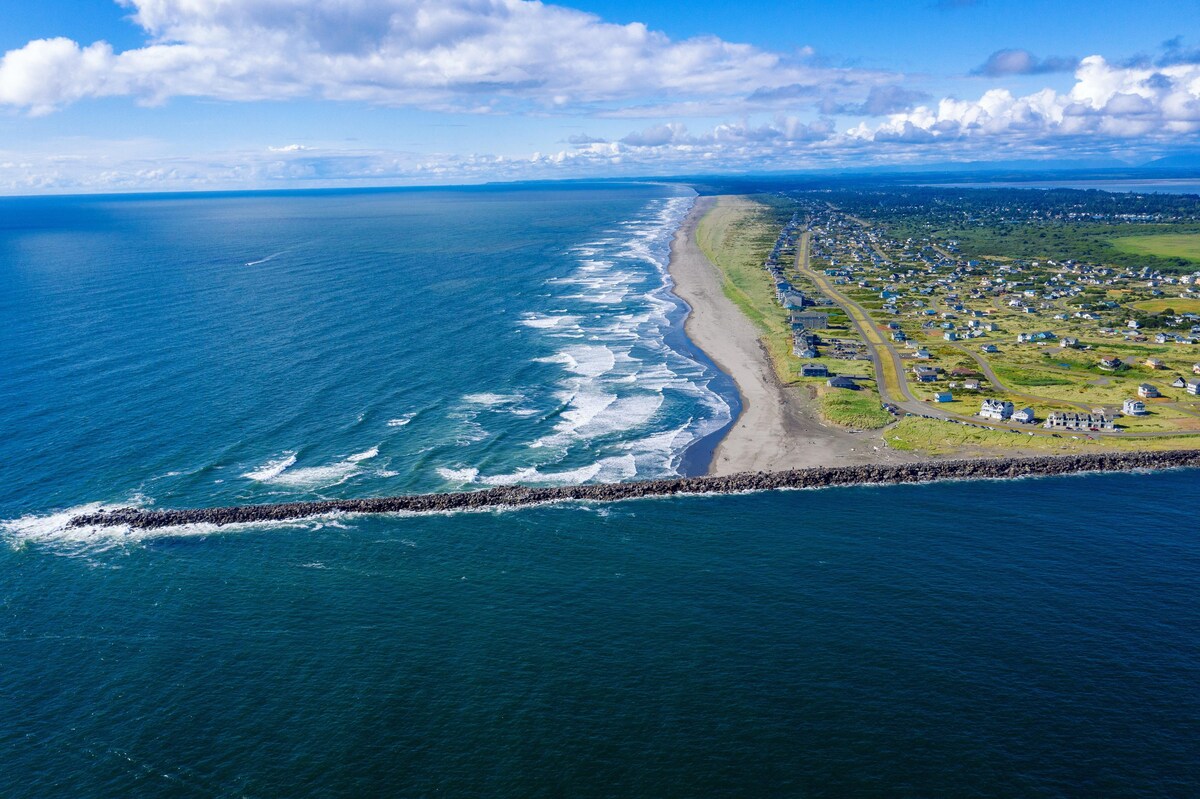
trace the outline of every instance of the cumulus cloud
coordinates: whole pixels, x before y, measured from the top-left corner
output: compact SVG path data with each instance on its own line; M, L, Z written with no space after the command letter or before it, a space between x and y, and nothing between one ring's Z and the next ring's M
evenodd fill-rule
M847 134L865 140L959 140L984 137L1026 141L1040 140L1051 141L1061 137L1138 138L1149 142L1200 133L1200 64L1180 64L1159 68L1130 68L1114 66L1098 55L1081 60L1071 91L1062 94L1050 89L1019 97L1004 89L992 89L973 102L944 98L935 106L919 106L905 113L892 115L881 125L861 124Z
M973 70L971 74L992 77L1016 75L1030 75L1075 71L1080 62L1078 58L1053 56L1040 59L1027 50L1021 49L1002 49L991 54L982 65Z
M146 46L117 53L104 41L85 46L65 38L37 40L5 54L0 63L0 103L43 114L86 97L128 95L151 104L182 95L235 100L285 99L307 97L480 112L535 107L545 110L652 97L687 98L744 96L745 92L819 83L828 71L806 63L806 52L787 56L705 35L676 41L639 23L613 25L590 13L530 0L338 0L120 0L149 38Z

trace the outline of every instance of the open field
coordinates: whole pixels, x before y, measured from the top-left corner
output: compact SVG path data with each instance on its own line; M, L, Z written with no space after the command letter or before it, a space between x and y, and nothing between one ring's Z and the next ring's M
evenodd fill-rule
M839 425L855 429L876 429L884 427L894 421L892 415L883 409L877 394L863 391L854 392L835 388L825 388L820 395L821 413L826 419Z
M1158 314L1171 309L1176 313L1195 313L1200 314L1200 298L1192 299L1177 297L1175 298L1159 298L1135 302L1131 303L1130 307L1149 313Z
M1130 451L1152 451L1195 448L1200 442L1200 436L1165 436L1149 438L1122 438L1118 436L1101 437L1084 433L1063 433L1058 437L1031 435L1027 432L985 429L936 420L909 416L884 433L884 440L894 449L918 452L933 456L976 453L981 454L1011 453L1015 450L1044 454L1067 454L1109 450Z
M1167 258L1180 258L1200 263L1200 233L1183 233L1177 234L1143 235L1118 237L1111 239L1112 246L1123 252L1136 255L1146 255Z

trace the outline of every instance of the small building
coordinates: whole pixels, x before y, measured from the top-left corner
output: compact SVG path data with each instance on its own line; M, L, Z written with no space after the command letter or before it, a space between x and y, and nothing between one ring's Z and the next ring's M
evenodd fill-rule
M1027 407L1018 411L1014 412L1011 418L1012 421L1023 424L1031 424L1037 421L1034 410L1030 407Z
M957 341L959 337L957 333L953 331L946 331L943 337L946 341L950 342Z
M828 328L828 314L815 311L793 311L791 315L791 324L793 328L800 328L808 330Z
M1185 389L1187 394L1195 396L1200 395L1200 379L1190 379L1186 381Z
M1116 429L1114 421L1104 414L1065 412L1055 411L1048 414L1044 427L1048 429L1059 429L1083 431L1111 431Z
M1004 421L1008 419L1013 415L1014 407L1012 402L995 399L984 399L979 414L982 418L1000 421Z
M1147 383L1143 383L1138 386L1137 393L1140 398L1157 398L1161 396L1159 390L1154 386Z
M1122 414L1129 415L1138 416L1147 414L1147 409L1145 403L1138 399L1128 399L1124 401L1122 408Z
M1149 368L1156 370L1165 368L1165 363L1161 360L1157 358L1147 358L1143 364Z
M963 388L966 390L978 391L981 387L981 382L977 379L969 379L964 381Z
M938 380L938 373L935 368L922 366L915 366L913 370L916 380L923 383L934 382Z
M1177 376L1173 382L1169 385L1174 388L1186 388L1186 379L1181 376Z
M855 381L847 377L841 376L836 376L831 378L827 381L827 385L832 388L855 390L860 388Z
M914 356L915 358L925 360L932 358L928 350L924 348L918 348Z
M1068 337L1060 339L1059 343L1061 348L1073 348L1077 347L1079 342L1077 338Z
M819 377L821 378L828 377L828 369L826 365L817 363L803 364L800 371L801 377Z
M999 351L995 344L986 344L981 347L981 351L985 353L991 354L1000 352Z
M1112 356L1108 357L1103 357L1100 362L1100 368L1106 370L1116 370L1122 368L1124 365L1123 361L1117 356Z
M951 392L945 391L943 392L937 392L934 396L934 401L938 403L943 403L952 402L954 398Z
M1195 363L1197 364L1193 364L1192 370L1194 374L1200 374L1200 363Z

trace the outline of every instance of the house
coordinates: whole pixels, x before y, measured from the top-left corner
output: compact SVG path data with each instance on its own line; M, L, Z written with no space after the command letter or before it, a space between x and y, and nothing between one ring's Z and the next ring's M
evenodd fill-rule
M917 380L924 383L937 381L938 375L936 368L921 366L916 366L913 370Z
M1200 379L1189 379L1186 381L1185 388L1187 394L1195 396L1200 395Z
M1161 369L1165 368L1165 364L1162 360L1155 358L1147 358L1144 363L1144 365L1151 369Z
M1121 368L1125 365L1118 356L1103 357L1100 362L1100 368L1106 370L1116 370Z
M1078 346L1078 340L1079 339L1075 338L1068 337L1060 339L1059 343L1061 348L1074 348Z
M827 385L832 388L854 390L858 390L859 386L851 379L843 376L836 376L831 378L827 381Z
M958 340L958 334L953 331L945 331L943 338L947 341L952 342Z
M1027 407L1019 411L1014 412L1011 418L1012 421L1023 424L1030 424L1036 421L1034 410L1029 407Z
M1139 321L1135 320L1127 320L1127 327L1131 329L1140 329L1141 325Z
M1174 337L1164 333L1159 332L1155 337L1156 343L1160 344L1164 344L1169 342L1174 341Z
M1138 399L1129 399L1124 401L1122 409L1122 413L1126 415L1131 415L1138 416L1147 414L1146 406L1144 402Z
M823 378L828 376L828 369L826 365L817 363L810 363L801 366L800 375L803 377L818 377Z
M1200 374L1200 363L1196 363L1195 365L1194 363L1192 369L1194 374Z
M1174 388L1186 388L1186 382L1185 378L1181 376L1177 376L1174 380L1170 385Z
M791 324L793 328L800 328L808 330L817 329L824 329L828 328L828 314L815 311L793 311L791 315Z
M937 392L934 396L934 401L938 403L945 403L953 401L953 396L950 392L946 391L944 392Z
M1111 431L1116 429L1115 422L1104 414L1063 412L1056 411L1048 414L1044 427L1050 429L1057 429L1091 431Z
M984 399L978 416L987 419L993 419L999 421L1004 421L1010 418L1013 414L1014 407L1012 402L993 399Z
M986 344L981 347L981 351L985 353L998 353L999 351L995 344Z
M918 359L930 359L931 356L928 350L923 348L919 348L915 354L914 357Z
M980 381L977 379L967 379L963 384L963 388L967 390L978 391L981 387Z
M1157 388L1151 384L1143 383L1138 386L1137 392L1139 397L1144 398L1157 398L1161 396Z

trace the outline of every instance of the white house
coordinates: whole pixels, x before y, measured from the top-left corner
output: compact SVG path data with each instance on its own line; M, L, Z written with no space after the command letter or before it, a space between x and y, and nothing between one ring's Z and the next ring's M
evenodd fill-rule
M1027 407L1019 411L1014 412L1011 418L1012 421L1023 424L1030 424L1036 422L1036 418L1033 408Z
M1145 415L1147 411L1145 403L1137 399L1128 399L1123 402L1122 412L1126 415Z
M979 414L982 418L1003 421L1008 419L1013 415L1014 407L1012 402L993 399L984 399Z
M1156 398L1161 396L1159 390L1151 384L1143 383L1138 386L1137 392L1139 397L1144 398Z

